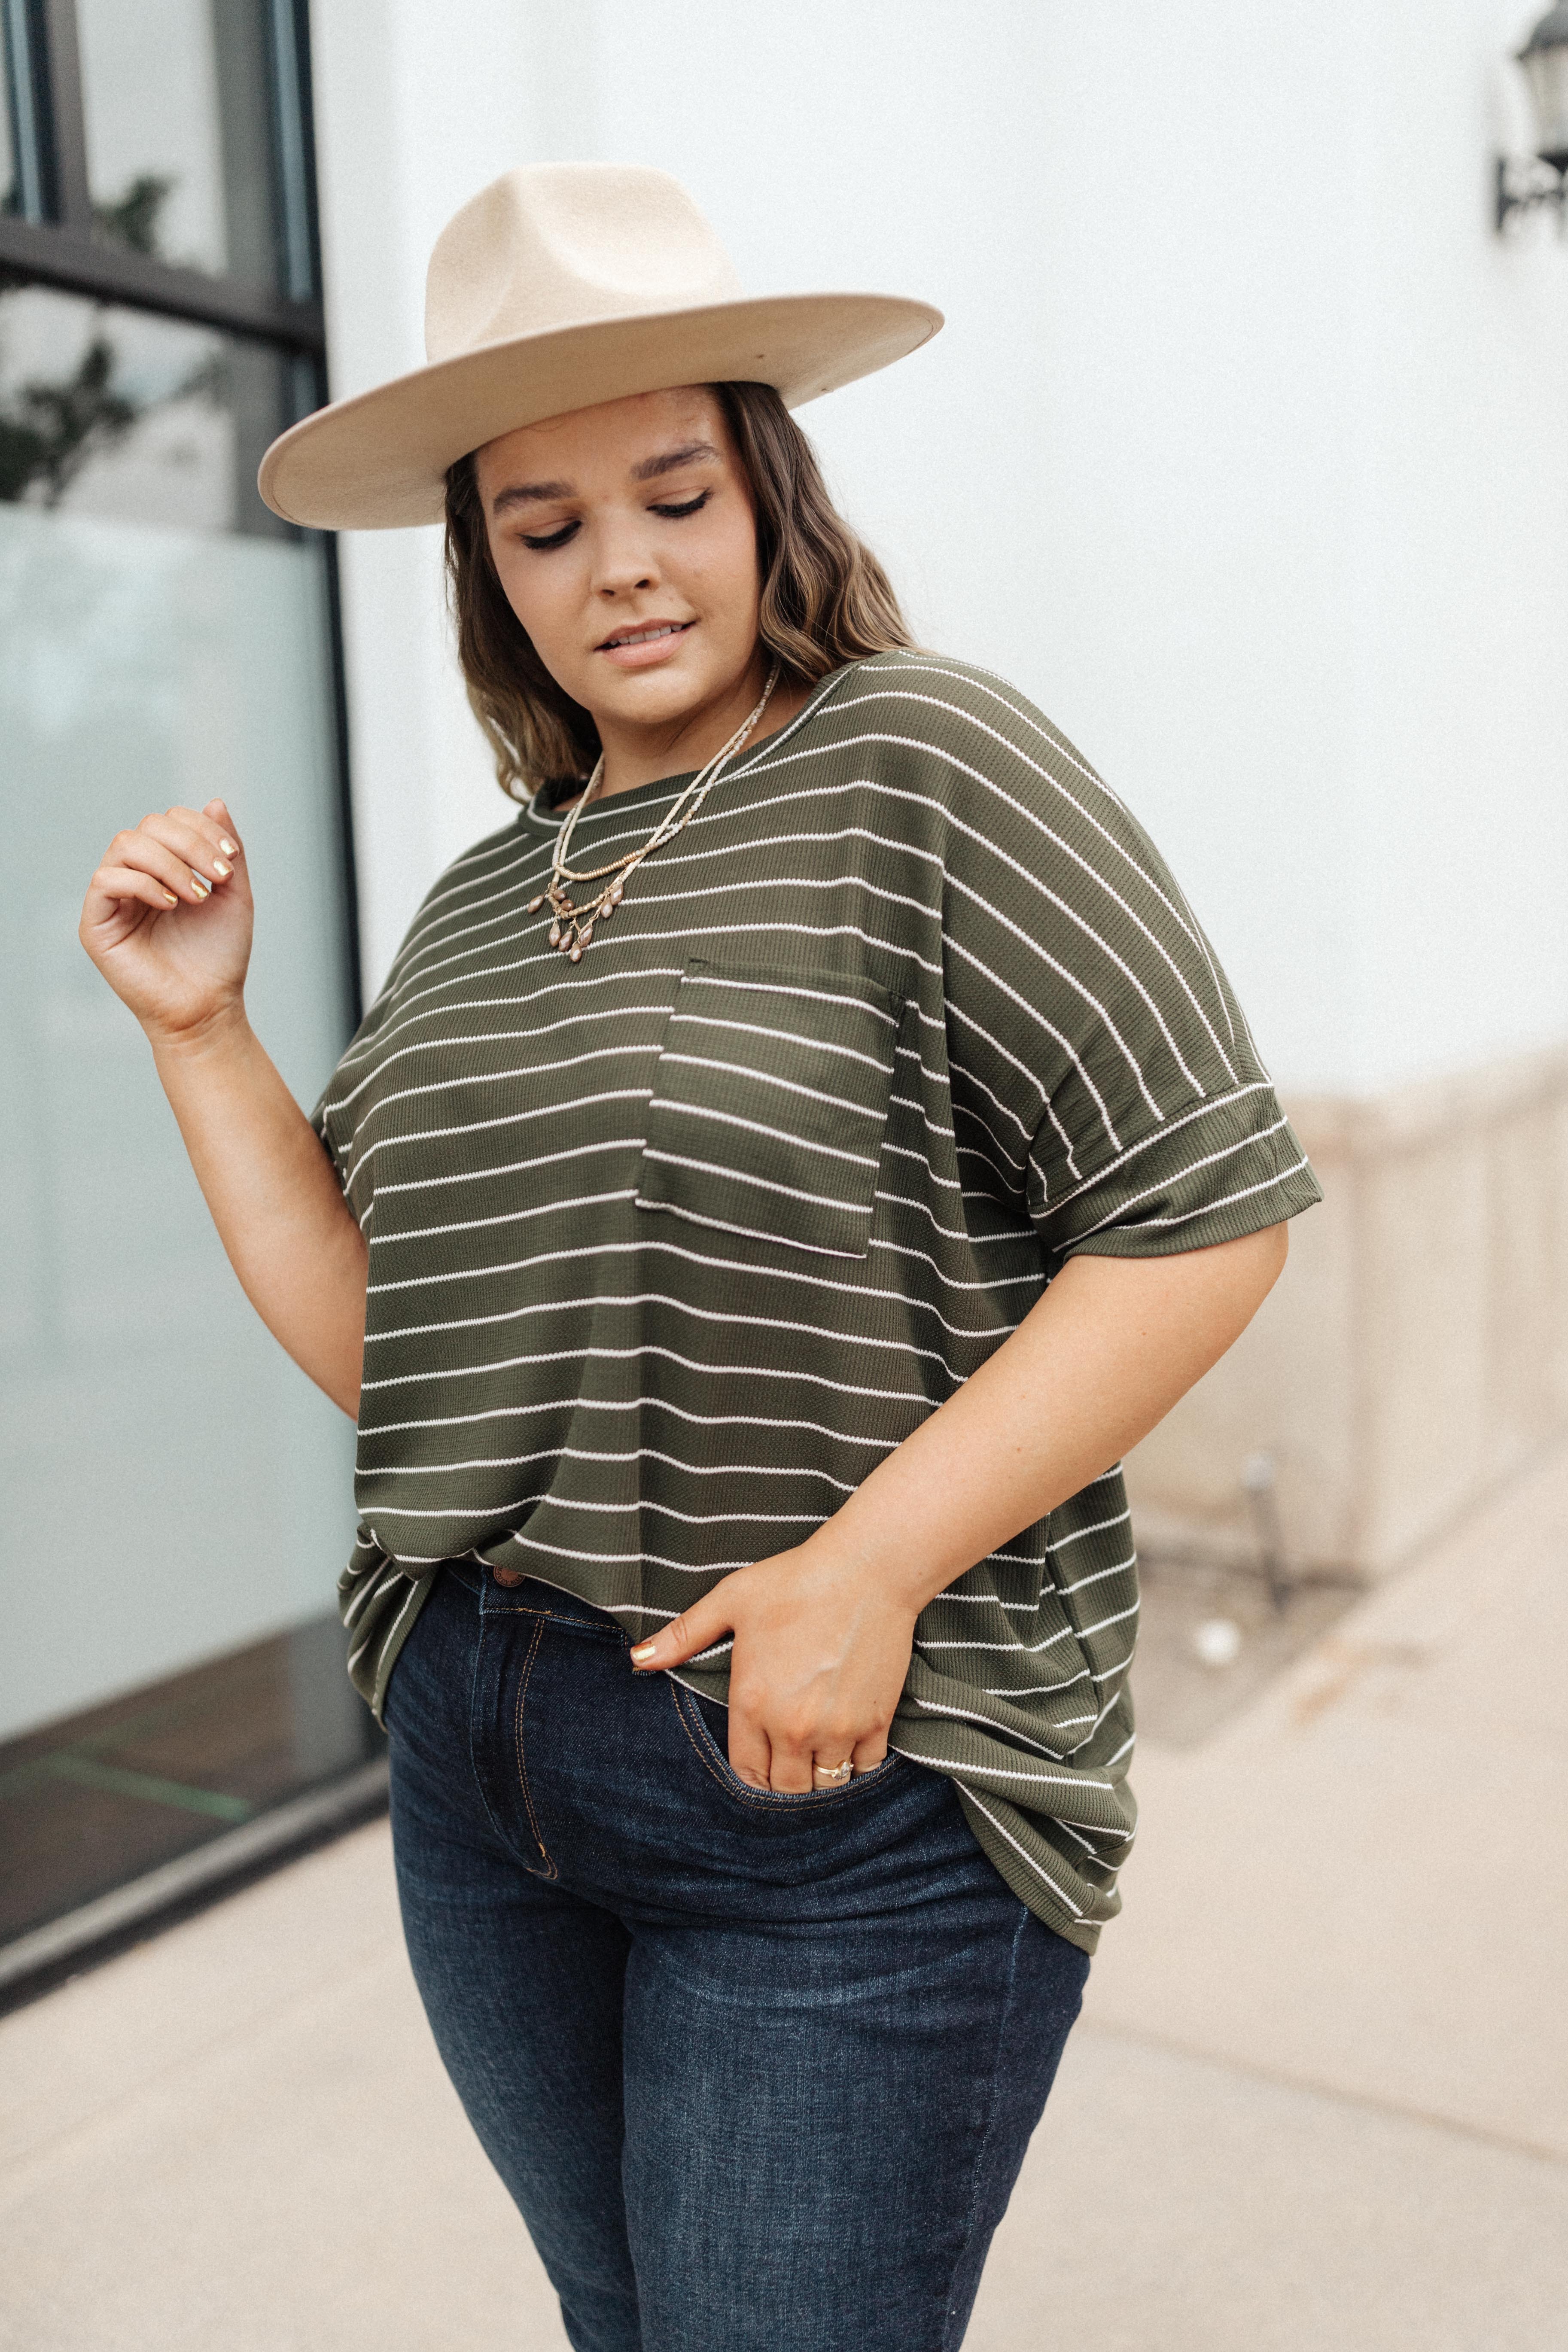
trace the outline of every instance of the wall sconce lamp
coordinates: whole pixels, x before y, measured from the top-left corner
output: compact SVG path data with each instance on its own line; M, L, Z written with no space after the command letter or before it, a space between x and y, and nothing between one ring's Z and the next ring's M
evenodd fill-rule
M1500 235L1515 216L1548 205L1556 207L1560 231L1568 216L1568 0L1560 0L1535 26L1518 58L1529 85L1536 125L1536 149L1531 157L1499 156L1496 168L1496 228Z

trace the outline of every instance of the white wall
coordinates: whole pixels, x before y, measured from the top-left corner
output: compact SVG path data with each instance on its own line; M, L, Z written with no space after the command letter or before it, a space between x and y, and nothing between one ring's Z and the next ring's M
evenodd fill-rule
M867 285L928 296L950 321L927 352L804 412L845 508L890 562L922 636L1010 674L1067 728L1145 817L1216 938L1281 1082L1297 1088L1362 1092L1567 1035L1568 710L1557 644L1568 595L1568 254L1544 229L1501 246L1487 225L1489 157L1514 93L1503 58L1531 20L1498 0L1209 0L1089 9L1062 0L799 0L786 12L731 0L314 0L318 100L335 390L345 394L418 360L423 262L438 226L464 197L510 163L578 156L658 163L690 186L754 288ZM373 981L438 864L503 815L443 649L433 533L363 536L345 548L361 861Z

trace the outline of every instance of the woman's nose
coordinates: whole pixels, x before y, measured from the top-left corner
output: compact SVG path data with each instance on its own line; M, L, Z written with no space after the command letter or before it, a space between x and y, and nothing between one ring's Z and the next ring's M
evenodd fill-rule
M610 597L652 587L657 583L658 570L641 533L609 528L597 534L594 553L594 588L600 595Z

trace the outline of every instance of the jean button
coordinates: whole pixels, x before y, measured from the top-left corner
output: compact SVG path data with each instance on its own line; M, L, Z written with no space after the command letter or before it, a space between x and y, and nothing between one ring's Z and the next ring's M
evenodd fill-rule
M491 1570L492 1578L497 1584L508 1588L516 1587L525 1580L526 1572L495 1566Z

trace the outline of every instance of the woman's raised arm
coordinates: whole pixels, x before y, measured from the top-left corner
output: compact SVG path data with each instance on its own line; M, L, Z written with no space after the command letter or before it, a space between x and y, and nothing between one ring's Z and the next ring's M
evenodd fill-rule
M249 1300L287 1352L347 1414L358 1414L368 1248L318 1138L248 1025L243 997L253 927L253 904L240 836L223 802L214 800L201 812L176 807L116 836L88 889L79 934L89 956L142 1024L220 1239Z

